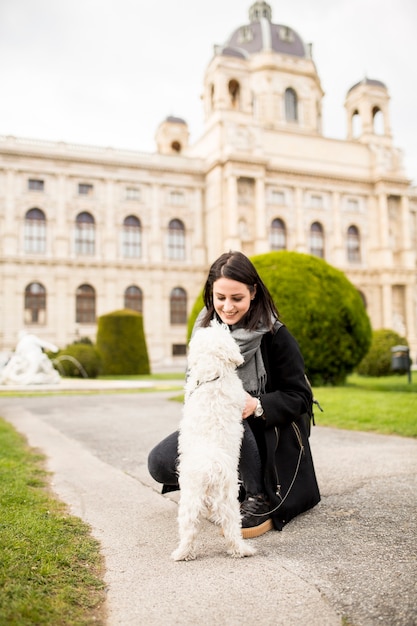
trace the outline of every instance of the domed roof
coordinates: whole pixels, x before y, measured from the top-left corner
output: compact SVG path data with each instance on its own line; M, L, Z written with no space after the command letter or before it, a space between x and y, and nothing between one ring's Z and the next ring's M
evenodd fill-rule
M165 121L171 123L178 124L182 124L186 125L186 121L183 119L182 118L170 115L170 116L167 117Z
M355 84L348 90L348 94L353 90L361 85L365 85L381 87L382 88L387 89L386 85L381 81L364 77L361 81Z
M225 44L216 50L220 54L225 54L231 56L231 51L234 51L234 56L242 56L245 58L249 55L263 51L273 51L281 54L285 54L305 58L310 56L303 41L296 31L289 27L272 23L272 10L268 3L259 1L253 4L249 10L249 15L250 23L242 26L235 30Z

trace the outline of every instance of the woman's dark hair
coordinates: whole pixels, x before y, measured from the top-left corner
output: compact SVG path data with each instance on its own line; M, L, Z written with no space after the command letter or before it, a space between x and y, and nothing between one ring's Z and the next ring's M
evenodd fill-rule
M208 274L203 293L204 302L207 312L202 321L202 326L208 326L215 312L213 301L213 286L214 282L223 277L246 284L251 294L255 294L250 307L244 319L244 327L249 330L254 330L260 322L272 330L274 324L274 320L278 319L279 315L274 303L269 292L251 261L242 253L237 251L231 251L221 255L211 266Z

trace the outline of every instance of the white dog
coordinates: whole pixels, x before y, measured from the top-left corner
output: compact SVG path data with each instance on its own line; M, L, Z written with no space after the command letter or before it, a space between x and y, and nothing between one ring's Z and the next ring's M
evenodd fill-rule
M227 326L212 321L210 327L198 329L190 342L188 360L188 377L185 387L185 399L179 437L179 473L180 495L178 519L180 541L178 547L172 554L173 560L190 560L195 558L195 544L200 518L205 517L222 527L229 554L234 557L252 556L256 550L243 540L241 533L241 518L238 497L238 466L243 433L242 414L245 403L245 393L241 382L235 370L244 360Z

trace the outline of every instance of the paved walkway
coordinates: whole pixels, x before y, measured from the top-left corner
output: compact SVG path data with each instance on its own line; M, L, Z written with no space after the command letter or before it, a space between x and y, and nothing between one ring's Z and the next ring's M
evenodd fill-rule
M181 404L170 401L170 392L124 393L100 394L98 382L92 395L58 395L12 398L0 393L0 413L28 438L30 445L42 449L47 456L55 493L70 506L71 512L87 521L101 544L107 567L105 578L108 585L108 626L176 625L227 626L340 626L342 622L356 626L409 626L417 624L416 581L417 441L398 437L390 437L315 427L312 432L311 443L323 501L312 511L294 520L281 532L271 532L253 541L258 549L258 556L235 560L225 555L223 539L217 528L206 522L202 524L199 559L188 563L175 563L168 558L177 541L176 517L178 494L159 495L159 487L149 476L146 466L147 453L156 442L176 428L180 417ZM90 386L86 381L79 381L84 390Z

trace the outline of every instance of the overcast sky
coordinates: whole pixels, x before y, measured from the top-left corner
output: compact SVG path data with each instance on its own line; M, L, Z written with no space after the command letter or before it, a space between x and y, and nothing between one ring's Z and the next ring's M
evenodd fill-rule
M204 72L212 56L213 45L223 43L236 28L248 22L249 0L0 0L0 134L154 152L156 148L154 138L157 125L169 115L180 116L188 122L192 141L200 134L203 120L201 97ZM272 22L292 26L305 42L313 44L313 55L325 94L323 102L323 129L326 136L344 139L346 133L344 99L349 88L365 76L383 81L389 89L391 122L395 146L403 150L407 176L417 182L417 0L271 0Z

